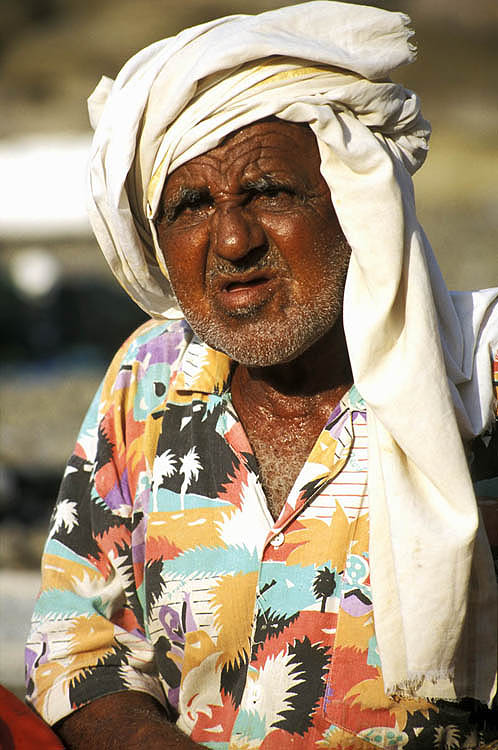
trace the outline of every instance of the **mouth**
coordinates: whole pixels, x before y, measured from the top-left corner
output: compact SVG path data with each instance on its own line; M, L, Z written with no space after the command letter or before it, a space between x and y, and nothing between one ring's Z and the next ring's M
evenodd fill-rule
M237 281L228 283L223 290L230 294L240 292L266 284L270 280L266 277L261 277L253 279L243 282Z
M235 274L218 279L217 288L215 295L219 304L232 314L240 314L257 309L266 303L272 295L276 279L269 271L260 271L244 274Z

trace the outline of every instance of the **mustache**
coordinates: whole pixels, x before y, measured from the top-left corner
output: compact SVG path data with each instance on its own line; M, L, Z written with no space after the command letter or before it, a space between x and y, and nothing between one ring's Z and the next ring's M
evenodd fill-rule
M241 259L232 261L224 258L216 257L206 274L208 281L215 281L217 277L221 275L227 277L242 273L248 273L266 271L274 271L288 268L276 248L260 247L253 249Z

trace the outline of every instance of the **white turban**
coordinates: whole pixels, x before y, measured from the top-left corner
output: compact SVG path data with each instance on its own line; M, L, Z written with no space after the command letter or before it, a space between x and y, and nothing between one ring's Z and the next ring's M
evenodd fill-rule
M411 175L424 161L430 131L420 112L417 96L389 79L390 70L415 58L406 16L370 7L327 1L308 3L252 16L234 15L195 27L143 49L125 65L115 82L103 78L90 100L91 119L96 129L90 164L90 216L97 239L118 280L139 305L156 317L180 316L178 310L168 310L167 269L155 236L153 221L166 176L178 166L214 147L232 131L270 115L294 122L307 122L317 137L323 175L328 184L338 218L352 251L344 298L344 326L355 382L368 406L369 451L370 553L375 625L387 693L451 699L469 695L489 704L496 688L497 654L497 597L489 548L478 514L461 438L481 433L492 418L490 346L498 327L497 289L450 297L415 213Z

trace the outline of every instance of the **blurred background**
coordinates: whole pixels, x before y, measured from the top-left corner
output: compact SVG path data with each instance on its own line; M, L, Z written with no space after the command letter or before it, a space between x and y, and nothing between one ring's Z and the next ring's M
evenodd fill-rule
M0 581L0 681L21 693L21 647L38 581L39 558L59 480L83 415L110 359L122 340L146 317L115 283L92 237L85 213L84 178L90 135L85 101L103 73L113 78L129 56L147 44L196 23L230 13L253 13L294 3L257 0L118 0L0 0ZM378 0L379 7L407 12L412 18L420 53L416 64L396 72L395 77L420 94L425 115L433 124L431 153L415 182L419 216L432 243L449 287L460 289L498 285L498 220L497 197L498 169L498 4L496 0L401 0L397 3Z

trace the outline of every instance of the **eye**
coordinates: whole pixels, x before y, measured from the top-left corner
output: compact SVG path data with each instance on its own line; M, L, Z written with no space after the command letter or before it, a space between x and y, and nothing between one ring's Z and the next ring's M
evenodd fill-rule
M208 217L213 204L212 198L208 192L203 190L188 188L184 188L176 199L164 205L162 216L160 217L159 222L164 221L168 224L183 225L189 225L203 220Z
M208 196L197 191L191 191L183 200L178 207L177 211L178 213L191 211L195 212L211 206L211 202L208 198Z
M290 186L271 183L270 184L262 182L251 189L251 202L258 207L264 210L273 211L283 211L290 208L295 205L299 198L295 190Z
M271 199L288 195L292 195L292 191L288 188L282 187L272 186L263 191L262 194L264 196Z

